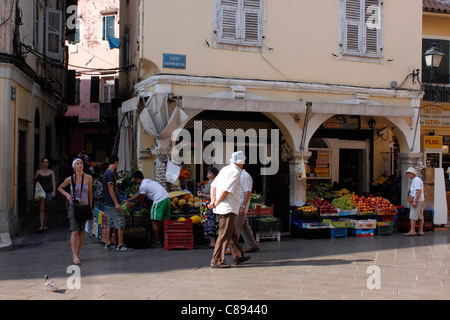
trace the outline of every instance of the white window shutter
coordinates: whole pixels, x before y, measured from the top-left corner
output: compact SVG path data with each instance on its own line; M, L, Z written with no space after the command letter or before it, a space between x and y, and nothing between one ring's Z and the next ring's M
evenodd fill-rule
M221 23L220 29L221 35L221 39L234 41L238 40L238 36L237 28L238 24L237 19L238 19L237 12L238 11L237 0L233 1L227 1L223 0L222 3L219 20ZM236 2L236 6L232 5L228 5L222 4L225 2Z
M345 51L349 52L360 53L361 49L361 31L360 27L361 15L361 0L347 0L345 4L345 45Z
M244 0L243 6L244 14L244 26L243 39L245 42L258 43L260 42L260 27L261 9L261 5L260 0Z
M57 10L50 8L46 8L46 35L47 39L46 44L46 55L51 58L60 60L62 57L62 11Z
M380 39L379 35L381 28L381 5L379 0L365 0L365 32L366 30L365 52L368 54L378 54L380 46Z
M218 42L237 45L242 45L257 46L261 45L261 40L262 28L261 24L262 10L261 0L219 0L218 25L219 33Z
M344 0L344 17L343 21L344 45L344 53L364 56L375 57L380 55L381 43L381 10L382 0Z

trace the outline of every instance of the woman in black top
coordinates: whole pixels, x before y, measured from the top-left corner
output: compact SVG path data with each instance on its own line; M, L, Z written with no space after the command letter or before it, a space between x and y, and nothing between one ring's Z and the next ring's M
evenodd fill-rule
M52 200L55 196L55 187L56 189L55 180L55 175L53 170L49 169L50 162L48 158L44 157L41 162L42 164L42 168L36 171L34 178L35 183L39 182L44 190L46 194L45 199L39 199L40 213L40 227L37 231L44 231L48 229L46 225L47 223L49 207Z

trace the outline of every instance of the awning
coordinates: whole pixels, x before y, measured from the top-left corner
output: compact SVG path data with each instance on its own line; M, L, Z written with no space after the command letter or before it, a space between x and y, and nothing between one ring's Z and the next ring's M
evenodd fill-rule
M201 97L183 96L183 109L197 109L206 110L229 111L240 112L238 111L257 112L284 113L306 113L306 101L284 101L262 100L233 99L219 98ZM369 116L402 117L414 117L415 108L411 107L407 107L383 105L363 104L331 103L323 102L312 102L312 112L316 114L338 114L361 115Z
M134 98L124 101L121 106L122 108L122 113L131 112L129 111L137 110L140 101L140 97L134 97Z
M172 134L172 132L178 128L183 127L189 118L186 114L180 107L176 106L170 117L167 101L167 96L164 94L155 94L146 102L146 108L143 109L140 115L140 120L146 133L159 140L164 140L170 138Z

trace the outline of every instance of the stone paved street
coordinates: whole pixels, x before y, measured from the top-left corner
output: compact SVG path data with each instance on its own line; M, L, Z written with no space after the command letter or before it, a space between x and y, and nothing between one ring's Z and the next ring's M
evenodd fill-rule
M426 232L424 237L404 237L400 232L392 235L361 238L351 237L347 238L310 240L285 236L280 242L267 240L261 242L261 251L251 254L253 258L244 264L227 269L210 269L209 264L213 250L200 248L185 250L142 249L126 253L105 250L100 240L86 235L81 254L81 285L79 289L69 289L67 279L73 274L66 271L72 263L68 227L63 214L51 215L50 229L44 233L35 233L33 224L19 236L14 238L15 250L0 253L0 299L27 300L43 299L60 300L80 299L123 300L127 299L136 300L146 299L169 300L281 300L306 299L353 300L374 300L450 299L450 231ZM55 282L59 290L55 292L46 291L44 285L45 273ZM378 270L380 277L375 279Z

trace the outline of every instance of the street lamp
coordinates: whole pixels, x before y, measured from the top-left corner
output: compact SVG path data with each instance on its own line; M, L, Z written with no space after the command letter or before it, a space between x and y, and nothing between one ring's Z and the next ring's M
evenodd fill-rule
M425 63L426 67L431 69L431 72L430 77L428 83L431 83L432 78L433 74L433 69L439 67L442 61L442 59L445 55L442 51L438 46L437 42L433 42L431 47L424 53ZM424 86L420 80L420 69L415 69L417 70L413 70L413 84L416 77L423 90Z
M442 59L445 54L442 51L438 46L437 42L433 42L432 47L427 50L424 55L425 59L426 66L430 68L437 68L440 66Z

